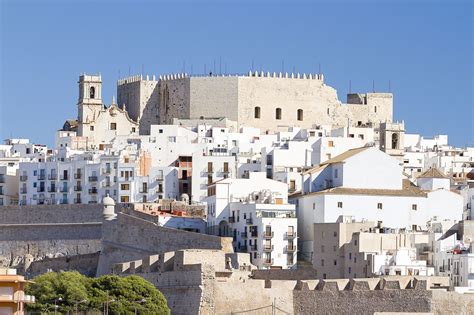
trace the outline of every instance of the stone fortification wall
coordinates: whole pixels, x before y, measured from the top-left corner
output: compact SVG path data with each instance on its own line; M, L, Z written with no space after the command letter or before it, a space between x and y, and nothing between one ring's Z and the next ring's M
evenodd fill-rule
M274 280L308 280L319 279L316 270L312 268L303 268L301 269L296 269L268 270L264 270L260 269L252 270L251 276L253 279Z
M98 275L110 273L114 264L134 260L141 259L145 256L150 255L183 249L217 249L232 252L232 238L223 238L197 233L180 230L161 227L152 222L123 213L119 213L116 220L104 222L103 229L102 247L101 256L99 260Z
M224 117L236 121L240 125L257 127L264 131L276 131L284 129L290 126L297 126L305 128L312 128L316 125L330 125L341 126L383 122L392 120L393 112L393 97L391 93L377 93L355 94L349 95L348 104L343 104L339 99L335 89L325 84L322 74L294 74L256 73L246 75L191 77L184 74L166 76L159 81L160 122L168 124L172 123L173 118L184 119L188 118L192 119ZM255 117L255 107L259 107L260 117ZM277 108L281 109L281 117L277 119L276 114ZM298 110L302 110L301 117L298 116Z
M31 262L47 258L94 253L100 250L101 246L100 242L101 236L102 214L103 207L99 205L46 205L42 206L8 206L0 208L0 261L3 266L17 267L21 271L28 267Z
M80 272L80 273L89 277L94 277L96 273L99 256L99 252L96 253L88 254L71 256L54 258L46 258L40 261L32 262L26 273L29 278L32 278L47 272L52 271L56 272L63 271L74 270Z

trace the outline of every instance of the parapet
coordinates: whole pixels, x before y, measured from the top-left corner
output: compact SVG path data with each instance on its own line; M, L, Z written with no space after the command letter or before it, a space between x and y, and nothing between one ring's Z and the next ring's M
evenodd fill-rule
M145 76L145 77L142 75L136 75L128 77L121 79L120 78L117 82L117 85L122 85L135 82L144 81L157 81L155 75L152 75L150 80L150 76L148 75Z
M193 77L247 77L262 78L271 78L292 79L313 80L324 81L324 75L320 74L292 73L284 73L280 72L278 73L274 72L254 71L250 71L246 74L212 74L212 73L204 75L190 75L186 73L181 73L162 75L158 76L160 81L167 81Z

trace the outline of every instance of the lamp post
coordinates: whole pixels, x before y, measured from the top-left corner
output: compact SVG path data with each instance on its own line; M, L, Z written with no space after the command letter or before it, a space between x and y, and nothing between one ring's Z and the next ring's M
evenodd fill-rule
M75 313L78 314L78 305L82 303L86 303L87 301L85 298L84 300L78 301L75 302Z
M60 297L54 300L54 311L55 315L57 314L57 310L59 306L57 304L58 300L60 303L63 299Z
M146 303L146 299L143 298L143 299L136 301L132 301L133 304L134 302L134 314L137 315L137 308L135 304L136 303L140 303L138 304L145 303Z

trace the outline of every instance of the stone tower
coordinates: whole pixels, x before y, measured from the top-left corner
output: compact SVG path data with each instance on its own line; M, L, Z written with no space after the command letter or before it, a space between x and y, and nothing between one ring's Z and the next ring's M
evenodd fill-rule
M84 74L79 77L79 82L78 115L78 122L79 126L90 121L94 120L100 110L102 109L103 105L101 95L102 83L100 75L90 75Z
M401 122L385 122L380 124L380 150L390 155L400 159L404 156L404 137L405 133L404 122Z

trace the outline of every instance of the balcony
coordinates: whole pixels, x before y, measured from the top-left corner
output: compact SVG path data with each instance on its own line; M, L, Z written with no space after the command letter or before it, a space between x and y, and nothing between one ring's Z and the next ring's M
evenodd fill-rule
M82 191L82 186L78 185L80 186L74 186L74 191L78 192Z
M74 204L81 204L82 202L81 198L74 198Z
M257 231L252 231L251 233L251 237L258 237L258 235Z
M75 173L74 175L74 179L81 179L82 177L82 173Z
M27 188L26 187L22 187L21 189L20 187L20 193L22 194L26 194L27 192Z
M20 177L20 181L27 181L28 177L27 175L21 175Z
M268 259L264 259L263 261L263 265L266 266L270 266L274 264L274 259L272 258Z
M66 174L64 174L60 176L60 180L68 180L69 178L70 177Z
M235 223L236 221L235 216L230 216L229 219L229 223Z
M27 204L26 200L20 200L19 203L20 207L21 206L27 205Z
M45 187L43 186L39 186L41 187L37 187L37 192L45 192Z
M97 188L93 188L89 189L89 194L97 194L98 192Z
M105 182L104 184L103 182L103 187L112 187L112 183L110 182Z
M274 250L274 245L272 245L264 244L263 247L263 251L266 252L270 252Z
M252 225L253 223L253 219L251 218L247 218L246 221L247 226L248 225Z
M243 245L241 246L240 247L240 251L245 251L246 252L248 248L247 245Z
M3 190L0 190L0 196L3 196L4 194Z
M46 178L45 174L38 174L37 179L40 180L45 180Z
M270 239L274 237L274 232L270 231L266 231L265 233L264 231L263 238L266 239Z
M252 244L254 245L250 245L250 250L253 251L257 251L258 250L257 245L258 244Z
M296 233L293 231L289 232L291 231L285 233L285 239L294 239L296 237Z
M145 189L143 188L139 190L139 193L143 194L147 194L148 193L148 189L146 187Z
M68 204L68 199L66 198L67 199L62 199L60 200L60 204Z
M3 174L1 175L0 176L0 183L5 183L5 178Z
M98 176L89 176L88 178L89 182L97 182L98 180Z
M57 192L57 187L53 186L49 187L48 188L48 192L52 193Z
M46 204L46 200L43 198L39 198L41 199L38 199L37 203L38 205L42 205Z
M248 238L248 232L241 232L241 237L244 238Z
M90 204L96 204L99 203L95 200L91 200L87 203Z
M48 180L57 180L57 174L49 174L48 176Z
M292 245L289 245L285 247L285 251L288 253L292 253L296 251L296 246Z
M66 187L62 187L60 188L60 192L65 193L69 192L69 189L66 185Z
M103 170L102 168L102 173L105 174L111 174L112 170L111 168L104 168Z

